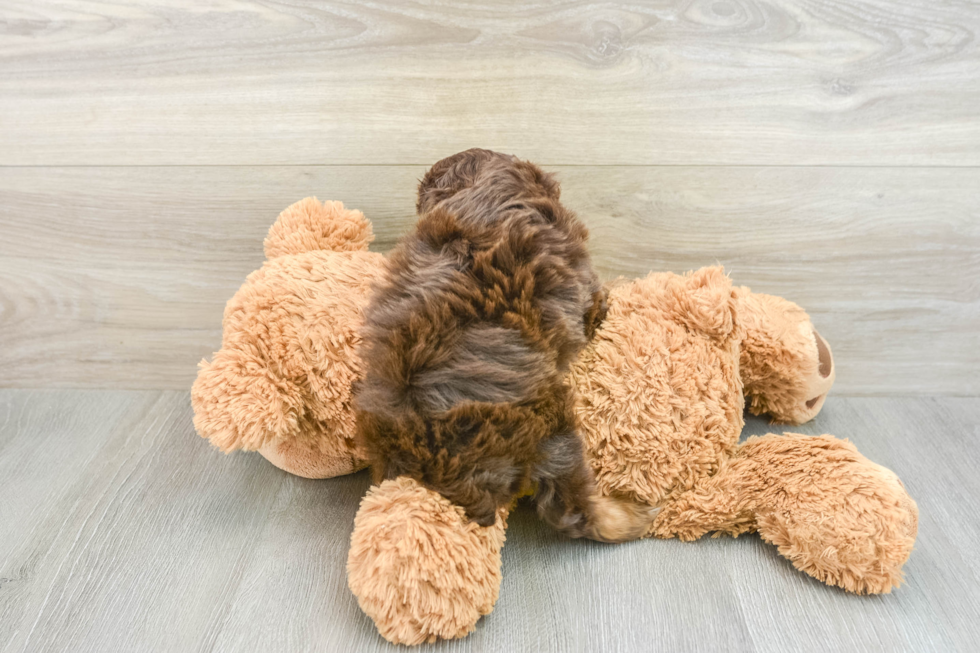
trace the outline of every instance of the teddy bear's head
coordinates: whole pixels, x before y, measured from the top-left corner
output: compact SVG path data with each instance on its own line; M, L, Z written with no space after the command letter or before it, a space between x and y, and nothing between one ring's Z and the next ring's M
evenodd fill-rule
M263 243L268 261L249 276L227 305L224 312L222 345L209 362L203 359L192 392L195 428L222 451L256 450L278 467L300 476L320 478L349 473L365 466L354 444L353 384L362 375L357 349L360 339L358 331L372 282L382 273L384 256L366 251L372 236L371 226L361 212L347 209L339 202L321 202L308 197L282 212Z

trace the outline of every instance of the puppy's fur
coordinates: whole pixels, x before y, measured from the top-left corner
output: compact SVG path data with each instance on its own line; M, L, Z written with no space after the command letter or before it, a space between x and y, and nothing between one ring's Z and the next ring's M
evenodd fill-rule
M628 502L598 496L575 427L572 390L562 382L568 367L605 316L605 298L586 251L587 230L559 201L559 184L535 165L504 155L474 148L435 163L420 183L417 208L420 218L413 233L407 235L389 257L387 278L373 294L364 329L366 376L358 395L358 436L371 461L376 481L407 475L465 509L468 518L482 525L493 524L498 510L526 488L534 488L539 515L568 536L614 541L642 536L653 514Z

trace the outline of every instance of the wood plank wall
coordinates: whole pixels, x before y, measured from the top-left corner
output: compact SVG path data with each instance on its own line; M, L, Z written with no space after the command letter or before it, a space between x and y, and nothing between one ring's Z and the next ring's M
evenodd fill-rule
M262 259L261 239L280 209L305 195L344 200L374 220L379 252L388 249L413 221L414 184L427 165L462 148L481 146L517 153L559 173L566 202L591 226L594 260L605 278L723 262L737 282L793 299L808 309L837 356L839 394L978 394L980 384L980 4L968 2L866 0L585 2L262 2L247 0L160 2L0 2L0 385L10 387L188 388L198 360L219 345L222 305Z

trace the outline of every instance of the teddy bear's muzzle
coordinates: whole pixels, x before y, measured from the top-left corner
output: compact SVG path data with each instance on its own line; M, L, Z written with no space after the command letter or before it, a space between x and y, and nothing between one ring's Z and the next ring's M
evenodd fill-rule
M811 419L816 416L822 408L828 393L834 382L836 374L832 352L828 344L816 330L812 328L812 334L815 342L817 362L816 370L807 381L807 388L805 406L803 412L804 421Z

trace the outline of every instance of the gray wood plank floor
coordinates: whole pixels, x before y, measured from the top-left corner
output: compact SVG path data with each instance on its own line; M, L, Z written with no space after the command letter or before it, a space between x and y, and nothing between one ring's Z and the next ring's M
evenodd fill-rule
M366 473L320 482L291 477L252 454L220 455L193 433L188 393L167 391L50 391L0 390L0 651L359 651L388 650L347 589L344 569L349 535L358 502L369 483ZM827 432L851 439L872 459L897 471L921 507L918 546L906 567L907 584L888 596L858 597L825 586L799 573L756 537L706 539L693 543L648 540L615 547L566 540L545 529L526 508L514 513L504 551L504 579L497 607L468 639L432 648L445 651L852 650L971 651L980 639L980 522L975 509L980 490L980 398L831 398L817 420L796 430L812 434ZM751 418L744 434L769 432L768 424Z

